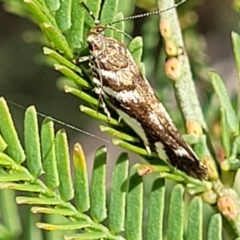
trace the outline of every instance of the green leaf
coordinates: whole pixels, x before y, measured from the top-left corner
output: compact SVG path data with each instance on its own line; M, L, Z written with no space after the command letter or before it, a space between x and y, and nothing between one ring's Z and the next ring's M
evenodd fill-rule
M0 225L1 238L5 240L6 238L6 240L11 239L17 238L16 237L16 235L11 233L11 231L1 224Z
M174 187L171 193L170 205L169 214L168 224L167 239L170 240L181 240L183 239L184 213L184 204L183 197L184 191L183 186L179 184Z
M124 43L124 37L125 23L126 22L122 21L121 22L114 24L114 28L119 29L120 31L120 32L116 30L115 32L114 30L114 37L113 35L114 39L115 39L123 43ZM122 13L117 13L115 17L114 16L114 21L119 20L124 18L122 17L124 17Z
M68 68L78 73L81 73L82 71L79 67L72 62L67 59L61 55L57 52L47 47L43 47L43 52L44 54L49 56L51 57L59 63L61 64L59 65L63 65Z
M225 153L226 157L228 158L230 156L231 146L231 138L229 130L229 126L228 126L226 117L226 113L225 109L221 107L220 110L221 129L221 138Z
M218 213L219 214L214 214L211 218L208 229L208 234L207 236L208 240L222 240L222 216Z
M18 137L10 112L5 100L1 97L0 100L0 113L1 111L0 118L0 130L3 138L7 145L7 151L10 157L17 163L22 163L25 159L25 154Z
M68 201L72 199L74 195L73 190L71 175L70 165L70 161L68 145L67 138L65 130L62 129L57 132L55 140L55 145L56 157L58 173L60 183L59 188L59 192L61 197L64 201Z
M26 181L28 182L33 181L33 177L30 177L32 176L26 173L14 173L8 174L4 173L6 174L0 174L0 182L11 182Z
M45 119L42 124L41 131L41 140L42 152L43 164L43 168L45 172L45 177L46 185L51 189L58 187L59 183L57 168L56 158L55 147L54 131L53 122L48 119Z
M111 188L110 202L109 211L109 226L112 232L115 233L119 233L123 231L124 231L125 213L126 198L127 188L127 183L128 173L129 161L128 156L125 152L119 156L119 157L117 161L113 172Z
M86 0L85 2L90 11L92 12L95 19L99 19L99 13L101 9L101 0ZM89 15L89 13L86 14Z
M117 11L118 5L119 0L106 0L103 5L101 13L101 17L100 20L101 24L106 25L111 24L112 21L113 23L114 15L115 17ZM108 29L110 30L105 30L105 32L106 36L111 37L113 37L115 35L114 30Z
M38 23L48 23L56 27L56 23L54 18L49 11L40 1L32 0L24 0L24 2L28 7L31 12Z
M40 141L38 123L37 117L37 113L35 107L32 106L27 109L25 113L24 126L24 138L26 151L27 163L29 170L32 175L36 177L42 174L42 163L41 158Z
M232 36L233 48L235 60L237 69L238 77L238 117L240 117L240 109L239 111L240 107L240 37L237 33L233 32L232 31Z
M84 27L85 11L81 6L79 2L79 0L72 0L71 19L71 26L67 33L67 39L69 44L73 49L77 49L81 48L84 42Z
M5 166L14 166L15 164L14 160L4 153L0 152L0 165Z
M231 158L236 158L240 153L240 135L238 135L234 140L232 144L232 149Z
M140 142L139 138L134 137L130 135L119 131L113 128L107 126L101 125L99 127L101 132L105 132L115 137L117 137L121 139L129 142L133 142L137 143Z
M97 150L95 155L92 176L91 194L90 197L91 203L91 207L90 212L91 210L91 215L95 221L100 222L101 222L107 217L106 200L106 147L102 147Z
M108 24L112 22L114 18L114 17L116 14L118 8L119 0L105 0L101 11L101 24Z
M225 87L221 78L216 73L212 72L210 74L211 81L215 91L219 99L221 105L224 110L225 110L226 114L227 123L228 123L230 131L232 135L237 135L239 131L238 126L238 120L233 108Z
M40 27L45 34L51 44L55 47L62 53L66 56L67 59L73 59L73 54L69 47L69 46L66 39L59 30L52 25L44 22L44 23L39 24Z
M140 66L143 50L143 41L141 37L137 37L133 39L130 43L128 47L130 52L131 52L131 56L132 55L134 60L138 66Z
M119 124L117 120L112 118L109 120L107 116L101 113L100 113L97 111L82 105L80 107L80 111L81 111L94 118L98 120L100 120L113 125L117 125Z
M0 134L0 152L3 152L7 147L7 145L2 136Z
M142 239L142 227L143 221L142 223L143 213L143 186L142 177L138 175L137 171L138 163L131 168L130 173L128 187L127 199L126 214L126 236L128 240L138 240Z
M12 189L21 191L32 192L36 193L37 192L41 192L39 193L43 192L43 190L42 186L39 186L27 183L22 184L6 182L7 183L2 182L1 184L0 182L0 189Z
M15 192L12 190L6 189L0 191L1 214L1 221L8 230L9 231L13 234L15 238L22 232L21 220L18 211L15 201ZM3 237L2 232L3 234L2 229L0 229L1 235L1 237ZM6 239L8 238L4 238L2 239Z
M235 33L237 32L232 32L232 33L233 49L236 63L239 77L239 81L240 79L240 56L239 51L240 53L240 38L239 34Z
M32 207L31 210L31 212L36 213L54 214L56 215L71 216L75 214L70 210L68 209L61 209L63 208L56 209L56 208L40 207Z
M164 179L158 178L154 181L150 194L148 208L148 215L147 236L147 240L162 240L163 238L163 225L164 219L163 217L165 205L164 201L165 195L165 183Z
M66 240L91 240L102 239L106 239L107 237L105 233L101 232L92 232L88 233L81 233L68 236L68 235L63 238Z
M36 221L35 226L36 227L40 230L41 230L45 228L40 229L42 228L40 227L46 224L47 226L48 224L57 226L60 225L60 226L65 224L66 222L66 226L68 223L68 221L63 217L58 215L48 214L46 215L44 215L44 219L39 219ZM44 237L44 238L54 240L54 239L58 239L60 240L64 239L64 233L68 231L68 230L65 230L61 229L61 227L57 228L57 230L55 231L42 231L40 232L45 232ZM44 221L43 225L40 224L42 223L38 221L43 221L41 220L45 220ZM77 231L75 230L69 230L70 231ZM67 226L65 227L67 228Z
M55 224L51 224L39 222L38 224L37 222L37 227L50 231L63 230L73 230L77 229L86 228L91 226L91 224L86 222L70 223L66 223L61 225L59 224L60 225Z
M112 142L113 144L121 147L132 152L145 156L151 156L151 154L149 154L147 150L136 146L132 144L126 142L120 139L113 139Z
M88 103L92 105L97 107L99 101L91 96L82 91L77 89L77 88L66 86L65 85L64 89L66 93L70 93L76 96L80 99L83 100Z
M16 202L19 204L29 204L46 205L57 205L62 204L62 200L54 198L55 199L51 198L37 197L32 197L18 196L20 197L16 197Z
M59 9L60 5L60 1L58 0L44 0L45 3L48 9L52 12L54 12Z
M70 29L71 25L71 15L72 1L74 0L60 0L60 7L56 12L55 16L56 22L58 26L63 32L69 29Z
M76 205L79 210L79 211L84 212L88 210L90 206L89 199L89 190L88 179L86 162L85 158L84 153L80 144L76 143L74 147L73 159L74 167L74 179L75 199Z
M80 87L89 88L90 88L90 84L85 80L79 76L74 72L70 69L64 66L59 64L55 64L55 69L59 71L65 75L65 76L73 81L74 81L74 83Z
M197 240L201 240L202 238L203 233L202 232L203 226L202 211L203 205L202 207L202 202L201 198L197 197L195 197L190 203L189 207L188 208L188 222L187 239L189 240L193 240L191 239Z

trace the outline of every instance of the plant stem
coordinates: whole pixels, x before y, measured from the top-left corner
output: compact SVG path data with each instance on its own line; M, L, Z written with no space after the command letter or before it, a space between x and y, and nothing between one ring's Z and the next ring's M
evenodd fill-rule
M177 80L173 82L175 94L183 116L185 122L192 121L199 123L203 129L207 130L207 126L205 122L199 101L197 95L193 80L188 57L184 49L184 45L181 30L178 19L176 9L171 9L160 14L160 21L159 25L160 27L160 31L163 36L165 44L165 52L167 53L166 48L169 43L173 43L173 47L175 47L177 51L174 58L179 61L180 65L181 76ZM174 0L158 0L159 9L167 9L175 4ZM173 56L167 54L169 58L173 58ZM183 51L183 53L179 53L179 50ZM167 30L164 35L164 30Z

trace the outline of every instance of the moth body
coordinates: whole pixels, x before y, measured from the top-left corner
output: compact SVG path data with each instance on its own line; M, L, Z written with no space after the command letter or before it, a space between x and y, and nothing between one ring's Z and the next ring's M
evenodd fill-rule
M90 61L96 85L96 93L102 95L109 100L128 125L132 127L150 149L157 152L158 157L168 162L175 167L198 179L206 179L206 169L201 163L189 145L184 141L161 102L157 98L152 88L134 61L128 49L122 43L115 39L104 35L105 26L98 25L92 28L88 34L87 41L91 56Z

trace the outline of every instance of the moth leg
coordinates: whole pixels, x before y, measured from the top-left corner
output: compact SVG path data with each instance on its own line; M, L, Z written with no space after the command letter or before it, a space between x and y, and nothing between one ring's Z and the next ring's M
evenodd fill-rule
M103 85L102 76L100 71L97 70L100 69L100 68L98 60L98 55L100 55L101 54L95 55L86 56L82 57L82 61L90 60L89 61L89 65L93 72L93 84L95 85L94 90L95 92L98 96L98 105L97 110L101 106L104 112L107 116L108 121L112 120L111 119L111 115L107 108L107 107L104 100L104 96ZM79 60L80 62L80 59Z
M100 106L101 106L104 112L107 116L109 122L111 119L111 115L107 108L106 104L104 100L104 92L102 88L102 84L100 80L94 77L93 80L93 84L94 82L95 86L94 90L95 92L98 96L98 110Z
M86 55L88 56L80 56L82 57L78 56L73 59L73 62L76 64L81 63L87 61L91 61L89 60L93 57L90 55Z
M99 95L102 97L98 100L101 101L101 107L102 107L104 112L107 116L108 121L112 120L111 119L111 115L110 112L109 112L105 102L103 98L103 95Z
M93 80L93 82L95 86L94 90L97 95L99 96L98 103L98 110L100 105L102 107L105 114L107 115L108 121L110 121L111 117L110 112L108 110L103 97L104 93L102 89L102 81L94 77ZM89 65L91 69L92 68L94 67L94 65L92 66L91 61L94 57L90 55L88 56L84 56L79 58L77 61L79 63L87 61L89 61ZM101 79L101 76L100 77Z
M91 55L87 55L89 56L83 56L79 58L78 58L77 62L80 63L87 61L89 61L91 59Z

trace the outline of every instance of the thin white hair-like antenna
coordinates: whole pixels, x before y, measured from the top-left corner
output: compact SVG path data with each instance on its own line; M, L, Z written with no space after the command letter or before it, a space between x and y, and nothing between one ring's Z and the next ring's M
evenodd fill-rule
M139 18L147 17L153 15L158 15L162 13L178 7L180 5L187 1L188 0L181 0L181 1L177 3L172 6L165 9L159 10L154 11L141 14L136 15L123 18L115 21L109 24L110 25L111 25L124 21L131 20Z
M102 141L107 143L111 143L110 141L104 138L98 136L94 134L77 127L73 126L74 125L69 124L57 119L42 113L38 112L37 111L37 115L48 119L52 121L68 128L77 132L78 132L82 133L86 135ZM22 109L26 109L24 110L28 109L22 105L12 101L8 100L7 101L8 103Z

